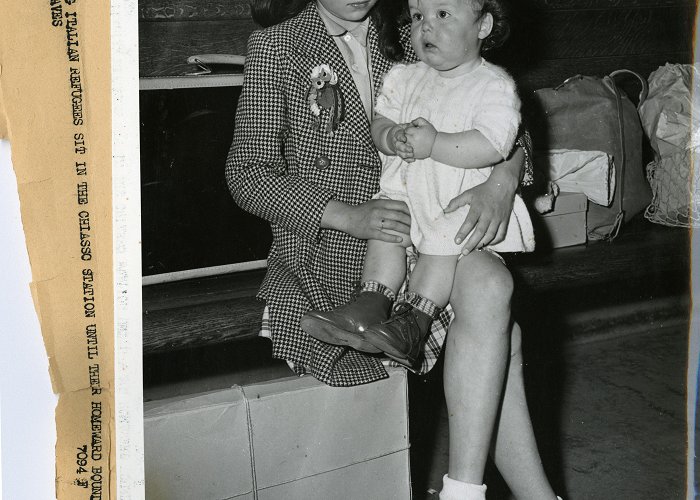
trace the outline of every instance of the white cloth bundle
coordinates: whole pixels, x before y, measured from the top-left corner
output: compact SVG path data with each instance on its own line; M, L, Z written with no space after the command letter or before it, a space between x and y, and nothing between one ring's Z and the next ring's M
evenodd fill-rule
M697 97L700 93L700 69L696 66L685 64L666 64L652 73L649 78L649 93L647 98L640 106L639 111L642 124L658 159L670 157L686 150L700 147L700 102Z
M561 191L584 193L591 202L608 207L612 202L615 190L615 169L612 157L601 151L585 151L562 149L536 152L534 160L536 166L542 172L546 172L549 181L555 183Z

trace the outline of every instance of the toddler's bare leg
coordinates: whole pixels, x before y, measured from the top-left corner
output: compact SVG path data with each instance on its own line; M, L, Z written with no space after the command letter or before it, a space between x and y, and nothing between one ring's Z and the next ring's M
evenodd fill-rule
M405 278L406 270L406 248L401 244L397 244L389 243L378 240L369 240L367 246L367 251L365 259L362 277L362 282L375 281L385 286L395 293L399 290Z
M421 255L412 273L409 283L409 292L404 303L398 304L389 320L371 326L364 334L365 340L398 362L412 368L420 358L431 323L438 314L440 309L446 305L449 298L457 257ZM375 265L374 271L385 275L390 272L385 265Z
M369 327L388 318L393 297L403 282L406 268L406 251L403 246L375 240L369 240L362 280L364 283L358 293L354 294L349 302L328 311L314 310L308 312L301 318L301 328L311 336L321 341L335 345L349 346L360 351L372 353L382 352L381 350L366 340L366 332Z
M451 292L458 259L458 256L439 256L435 255L421 254L415 267L411 274L410 281L410 291L430 300L440 307L445 307L449 300Z

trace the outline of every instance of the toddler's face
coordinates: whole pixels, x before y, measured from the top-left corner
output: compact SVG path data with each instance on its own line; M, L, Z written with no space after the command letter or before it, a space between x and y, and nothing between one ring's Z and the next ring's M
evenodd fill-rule
M481 41L490 33L493 23L491 14L482 15L473 8L471 0L409 0L409 7L411 18L411 41L416 54L423 62L440 71L448 71L456 69L455 73L469 70L480 62L480 53Z
M353 1L345 0L318 0L327 10L339 18L348 21L361 21L365 19L372 7L376 4L378 0Z

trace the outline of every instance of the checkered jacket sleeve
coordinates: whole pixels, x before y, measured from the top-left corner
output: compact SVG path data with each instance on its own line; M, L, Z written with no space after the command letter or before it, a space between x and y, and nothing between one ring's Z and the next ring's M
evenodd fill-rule
M226 164L226 177L229 188L238 205L250 212L304 238L313 239L318 236L322 215L332 193L303 177L291 172L282 147L282 139L288 132L288 115L284 87L284 61L264 31L257 31L250 36L245 66L245 78L236 114L233 141Z

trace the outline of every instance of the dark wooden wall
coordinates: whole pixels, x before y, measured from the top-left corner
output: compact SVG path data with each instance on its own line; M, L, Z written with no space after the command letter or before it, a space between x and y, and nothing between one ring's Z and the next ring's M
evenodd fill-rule
M516 5L513 25L514 35L496 59L513 72L522 87L527 90L555 85L572 75L582 74L603 76L618 68L631 69L646 77L659 66L668 63L686 63L692 61L692 32L696 3L686 0L520 0Z
M693 0L513 0L513 35L506 47L494 56L494 60L506 66L515 74L524 90L555 85L573 74L603 75L622 67L634 70L646 77L657 67L666 63L686 63L692 61L692 36L696 6ZM251 19L247 0L141 0L139 4L140 64L141 76L160 76L181 74L191 69L185 63L188 56L205 53L245 54L247 37L256 26Z
M224 182L223 167L233 131L235 107L240 89L236 87L143 91L141 101L143 274L148 275L264 259L270 242L268 225L235 207ZM645 77L664 63L686 63L692 60L691 48L695 6L693 0L510 0L513 5L512 37L507 46L488 57L511 70L519 83L524 101L533 89L556 85L574 74L603 75L620 68L635 70ZM173 76L199 70L185 63L189 56L206 53L245 54L248 36L258 26L251 20L248 0L141 0L139 4L140 72L143 77ZM621 82L631 97L639 90L637 81ZM232 67L229 71L242 71L242 67Z
M139 0L139 42L140 72L141 76L162 76L179 75L195 69L186 64L187 58L191 55L217 53L242 55L246 53L247 39L251 32L258 27L251 19L248 0Z

